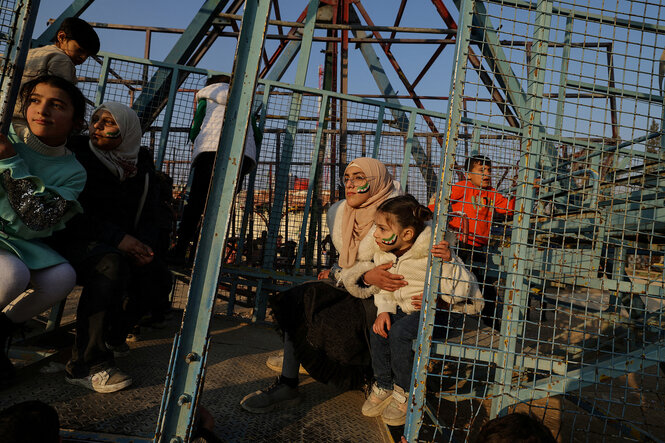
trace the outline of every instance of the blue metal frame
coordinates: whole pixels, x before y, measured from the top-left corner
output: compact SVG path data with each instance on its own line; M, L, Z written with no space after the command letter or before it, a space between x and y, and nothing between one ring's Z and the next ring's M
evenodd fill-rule
M465 79L470 37L470 30L476 0L464 0L460 7L459 25L454 55L455 67L451 81L446 126L446 140L443 159L440 169L440 180L437 187L433 225L435 229L433 243L438 243L443 240L448 222L447 211L438 210L438 208L447 208L449 203L450 186L455 175L454 168L455 163L454 156L457 147L459 130L461 123L463 83ZM428 408L426 398L427 365L430 357L436 309L438 287L441 276L441 259L430 255L428 259L427 272L424 289L424 297L421 313L418 338L414 344L415 353L404 435L409 442L418 441L418 435L424 419L424 413L428 413L436 421L436 417Z
M228 210L232 205L249 122L258 69L265 36L270 5L270 0L260 0L246 3L234 64L234 74L229 93L229 97L224 120L236 123L223 125L211 188L206 208L199 246L196 254L187 303L177 345L171 357L171 366L166 383L168 388L165 392L157 426L155 439L161 442L168 441L172 442L185 441L191 436L192 426L205 375L205 361L209 339L208 332L215 298L223 248L230 215Z

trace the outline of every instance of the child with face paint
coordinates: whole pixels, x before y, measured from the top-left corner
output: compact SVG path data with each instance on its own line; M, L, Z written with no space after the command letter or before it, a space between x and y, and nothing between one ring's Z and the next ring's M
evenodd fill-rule
M432 231L428 223L432 216L431 211L410 195L403 195L386 200L377 208L374 220L376 227L373 235L376 246L373 262L377 265L390 264L390 272L402 275L410 284L393 291L382 290L373 298L377 309L377 316L370 334L370 348L375 381L370 394L362 409L364 415L372 417L381 415L386 424L395 426L403 425L405 421L408 392L413 361L412 342L417 336L420 317L411 300L423 292ZM442 299L456 312L475 313L482 309L483 301L474 276L468 271L457 257L451 255L451 259L443 263L441 286Z

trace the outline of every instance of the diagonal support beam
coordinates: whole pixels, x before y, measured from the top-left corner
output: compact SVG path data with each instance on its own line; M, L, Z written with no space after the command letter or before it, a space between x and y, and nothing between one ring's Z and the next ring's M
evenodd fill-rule
M46 30L36 39L38 46L47 45L54 41L58 30L65 19L71 17L79 17L95 0L74 0Z
M388 96L397 95L389 80L376 53L371 44L360 44L359 47L377 86L382 94ZM413 141L412 152L413 158L420 170L422 174L427 187L427 196L432 195L436 190L437 176L432 165L431 160L416 138ZM397 123L392 125L398 129L405 132L408 130L409 123L409 119L405 112L396 110L391 110ZM360 24L360 20L354 9L350 7L349 24ZM354 36L358 38L366 38L366 32L359 30L353 30ZM386 102L394 104L401 105L398 99L394 98L385 98Z

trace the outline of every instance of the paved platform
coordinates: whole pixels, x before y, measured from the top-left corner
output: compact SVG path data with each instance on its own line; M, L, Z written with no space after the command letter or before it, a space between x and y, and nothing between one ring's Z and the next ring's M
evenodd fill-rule
M264 365L268 355L279 350L282 342L276 331L269 325L250 324L243 319L215 316L211 325L212 338L208 360L205 388L201 402L213 415L216 422L215 433L226 442L273 442L278 441L303 442L390 442L385 428L379 420L366 418L359 413L365 396L361 391L341 392L305 376L301 380L302 403L296 407L276 413L257 415L246 412L240 408L239 401L247 394L269 385L277 374ZM47 359L22 370L16 385L2 391L0 398L0 409L27 399L39 399L53 405L60 415L62 428L99 434L110 434L150 438L154 434L172 342L172 338L180 323L180 318L173 318L164 329L142 330L141 340L130 344L131 354L117 361L119 367L133 377L135 384L126 390L111 394L98 394L84 388L66 384L63 371L44 373L44 368L61 369L68 356L72 338L55 337L48 347L59 351ZM72 300L67 306L71 316ZM224 307L220 305L216 311L224 311Z

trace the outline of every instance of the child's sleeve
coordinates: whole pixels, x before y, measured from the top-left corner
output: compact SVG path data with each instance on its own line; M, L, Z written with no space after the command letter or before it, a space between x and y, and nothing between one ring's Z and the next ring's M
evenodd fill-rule
M484 306L484 302L475 277L466 267L459 257L453 254L450 261L442 263L440 286L441 299L450 305L452 311L470 314L475 314L480 312Z
M66 221L82 210L76 199L85 185L86 175L82 167L65 183L57 187L46 187L42 180L38 177L31 175L23 159L16 155L0 161L0 184L5 201L3 215L6 221L4 230L25 239L47 237L55 230L63 228Z
M515 208L515 198L507 198L497 191L494 191L495 195L494 200L494 208L497 212L502 213L506 213L513 212Z
M396 312L397 303L392 292L382 290L374 296L374 301L377 308L377 315L386 312L390 313L395 314Z

